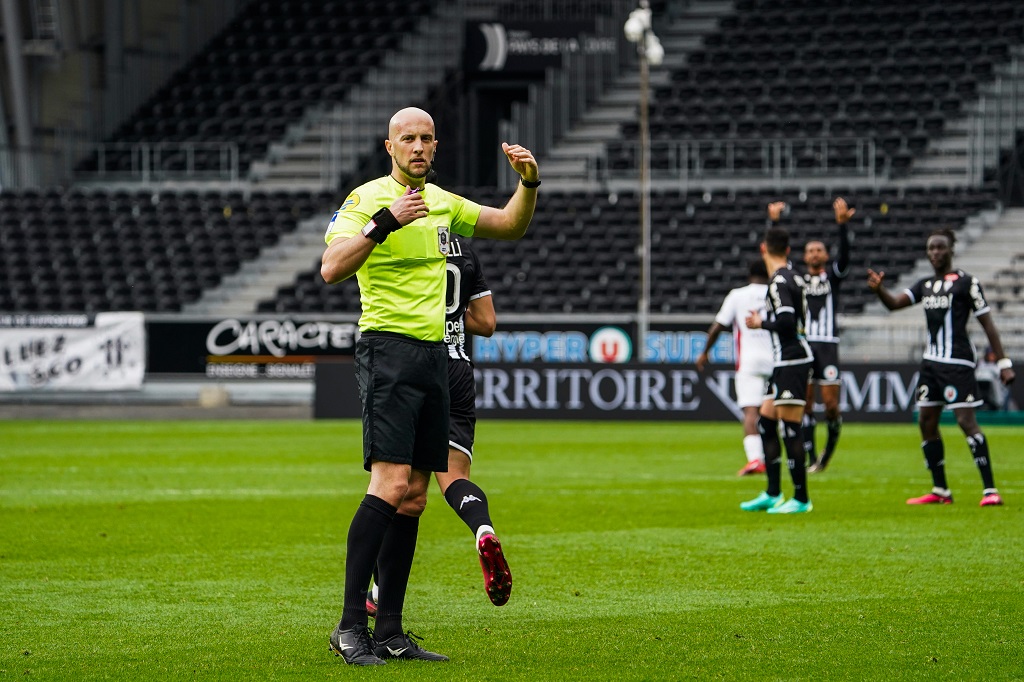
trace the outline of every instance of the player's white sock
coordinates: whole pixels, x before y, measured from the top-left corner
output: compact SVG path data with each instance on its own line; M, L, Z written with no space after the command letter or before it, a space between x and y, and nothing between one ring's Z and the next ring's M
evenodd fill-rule
M748 462L760 461L764 461L764 455L762 441L760 435L746 435L743 440L743 446Z
M483 536L487 534L495 534L494 530L491 526L487 525L481 525L478 529L476 533L476 542L478 543Z

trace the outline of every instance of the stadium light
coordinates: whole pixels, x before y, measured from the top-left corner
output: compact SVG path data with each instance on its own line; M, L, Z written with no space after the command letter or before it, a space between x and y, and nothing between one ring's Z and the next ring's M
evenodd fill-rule
M640 361L644 361L649 328L651 276L650 235L651 231L650 204L651 189L650 182L649 82L649 67L661 65L664 57L664 50L652 27L652 14L648 0L639 0L639 6L631 12L623 27L626 38L637 46L640 70L639 115L640 156L639 163L640 191L640 239L638 251L641 260L640 275L640 289L637 307L637 349L636 356Z

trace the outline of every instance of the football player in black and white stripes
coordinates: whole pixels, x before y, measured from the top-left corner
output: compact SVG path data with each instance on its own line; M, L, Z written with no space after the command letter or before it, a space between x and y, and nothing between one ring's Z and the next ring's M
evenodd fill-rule
M478 258L466 239L454 236L447 259L448 281L447 285L445 341L449 350L448 370L450 399L449 464L447 472L435 472L435 477L447 502L475 535L478 554L485 581L485 590L494 605L501 606L507 602L511 594L512 577L500 543L493 528L486 495L470 478L475 436L475 404L476 396L473 364L466 350L466 334L491 337L496 327L496 316L491 293Z
M883 286L884 272L868 271L868 286L889 310L901 309L919 303L923 304L928 330L928 341L924 351L917 390L917 402L924 457L933 481L931 493L906 500L908 505L952 504L953 497L945 479L944 445L938 426L943 409L952 410L969 446L983 483L981 506L1000 506L1003 501L994 483L987 439L978 426L974 410L982 404L975 373L977 354L966 327L972 315L979 321L997 358L1001 382L1007 386L1015 380L1012 362L1005 354L980 282L977 278L952 266L956 236L950 229L933 231L927 240L927 255L935 273L920 280L896 296Z
M805 323L806 335L814 356L811 377L807 387L807 401L802 423L805 450L808 460L808 473L816 473L825 470L834 453L839 440L842 424L840 405L839 333L837 321L841 283L849 274L851 236L848 223L855 213L843 197L837 197L832 204L838 228L838 249L834 259L830 259L828 248L822 241L812 240L805 243L803 259L805 270L801 275L806 283L807 310ZM821 454L817 454L815 434L817 422L814 412L816 384L819 388L827 422L827 442ZM774 221L778 221L786 205L781 201L768 206L769 217Z
M764 320L757 311L751 311L744 321L748 328L768 330L772 338L774 364L771 383L761 407L758 425L765 457L767 488L754 499L741 503L741 509L754 512L765 511L770 514L793 514L810 512L814 509L808 493L801 425L812 358L811 349L805 338L804 325L806 317L805 283L801 276L788 266L789 247L789 232L778 226L769 228L760 247L769 277L766 305L767 316ZM785 500L781 490L781 451L778 432L780 428L794 492L791 500Z

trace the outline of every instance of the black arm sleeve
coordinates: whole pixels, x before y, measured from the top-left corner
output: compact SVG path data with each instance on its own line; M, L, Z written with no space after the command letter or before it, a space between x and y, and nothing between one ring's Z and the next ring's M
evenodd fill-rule
M850 247L851 239L849 225L845 223L839 226L839 246L838 253L833 263L833 267L835 276L840 279L844 278L849 274L850 258Z
M775 320L766 320L762 321L762 328L769 331L777 334L782 343L793 340L797 338L797 322L795 313L788 311L777 314Z

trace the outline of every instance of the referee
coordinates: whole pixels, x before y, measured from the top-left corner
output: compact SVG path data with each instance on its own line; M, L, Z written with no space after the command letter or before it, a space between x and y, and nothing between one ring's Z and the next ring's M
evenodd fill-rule
M420 108L405 108L393 115L384 145L393 162L390 174L357 187L344 201L327 228L321 274L329 285L357 275L362 311L359 323L361 336L356 346L355 368L362 406L364 468L371 473L367 493L356 511L348 530L343 611L340 622L329 638L331 650L352 665L380 665L390 658L444 661L448 657L422 649L402 628L402 610L415 550L419 519L426 505L426 493L432 472L448 470L449 399L445 334L446 261L452 234L514 240L523 237L534 214L540 170L530 150L503 142L502 149L522 182L502 209L480 205L425 182L437 148L433 118ZM375 562L379 572L380 598L373 637L367 627L366 594Z

